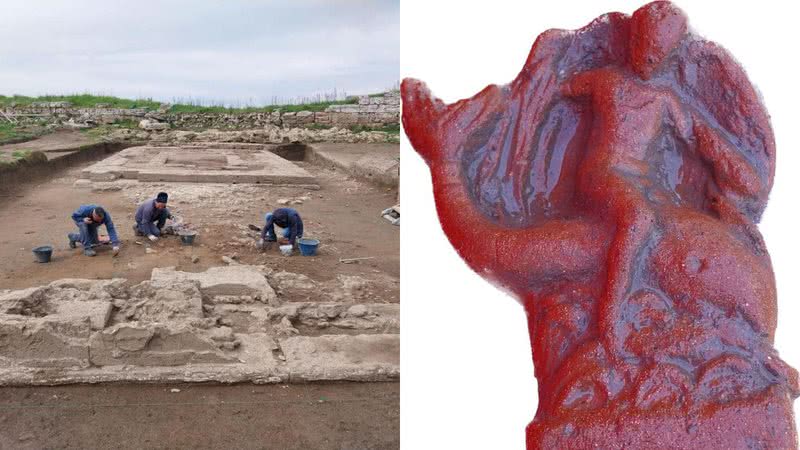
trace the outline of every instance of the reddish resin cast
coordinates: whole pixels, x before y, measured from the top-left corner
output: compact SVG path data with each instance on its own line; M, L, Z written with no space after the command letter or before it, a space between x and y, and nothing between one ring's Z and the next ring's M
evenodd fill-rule
M766 205L775 169L775 143L767 112L741 67L724 49L689 32L685 15L669 2L653 2L628 15L610 12L577 31L549 30L538 37L520 74L507 86L490 86L471 98L447 106L433 97L422 82L407 78L402 84L404 128L413 146L430 166L440 221L453 246L475 271L516 294L527 311L539 396L538 410L527 430L527 448L797 448L791 401L799 394L797 372L782 361L772 346L776 324L776 290L769 256L756 225Z

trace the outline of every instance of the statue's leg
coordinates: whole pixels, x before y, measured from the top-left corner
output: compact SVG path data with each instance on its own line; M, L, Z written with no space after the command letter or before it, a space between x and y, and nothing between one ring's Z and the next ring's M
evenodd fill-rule
M616 181L608 188L617 213L615 234L606 258L606 280L605 289L599 304L598 319L600 336L612 361L619 362L624 355L622 338L617 325L621 319L621 308L630 292L637 269L642 266L647 256L644 250L654 228L656 214L644 197L637 192L630 193L637 188L624 182Z
M754 249L750 239L710 214L666 206L658 211L657 241L646 236L634 259L649 276L638 279L639 274L632 270L635 292L626 297L606 297L599 292L599 300L611 299L597 320L608 329L609 310L625 311L625 322L615 324L627 333L601 332L598 338L615 340L636 358L636 371L616 365L603 344L592 341L591 327L551 328L540 326L531 329L536 333L547 333L551 336L534 335L534 342L553 345L561 339L569 342L551 370L536 372L544 392L535 419L528 428L528 448L592 448L603 442L609 448L626 448L629 442L643 448L751 448L759 445L774 448L797 448L791 402L800 392L797 372L781 360L771 343L775 325L775 300L774 279L767 256ZM583 317L572 307L592 304L579 297L566 302L550 316L569 319L566 324L584 325ZM609 252L609 269L614 258L623 257L626 250L617 246L632 242L634 220L628 220L626 228L620 228ZM546 316L545 325L555 321ZM567 293L576 289L566 285Z

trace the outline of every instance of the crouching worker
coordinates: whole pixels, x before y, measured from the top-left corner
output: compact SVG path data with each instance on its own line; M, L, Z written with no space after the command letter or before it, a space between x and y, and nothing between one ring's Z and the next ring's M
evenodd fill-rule
M70 248L76 248L76 243L81 242L85 256L95 256L96 254L94 247L101 245L98 236L97 228L101 225L105 225L113 250L114 257L119 253L120 247L120 242L110 214L101 207L96 205L91 204L89 205L81 205L72 215L72 219L75 223L78 229L78 233L71 233L68 235Z
M146 236L152 241L157 241L161 235L167 219L170 218L170 213L166 206L168 198L168 194L160 191L154 199L149 199L139 206L135 214L135 220L134 231L137 236Z
M282 244L288 243L294 246L297 239L301 238L303 234L303 222L298 212L291 208L279 208L272 212L265 215L266 224L261 233L261 239L259 242L259 247L264 248L267 242L275 242L277 239L275 231L275 224L283 229L283 236L280 242Z

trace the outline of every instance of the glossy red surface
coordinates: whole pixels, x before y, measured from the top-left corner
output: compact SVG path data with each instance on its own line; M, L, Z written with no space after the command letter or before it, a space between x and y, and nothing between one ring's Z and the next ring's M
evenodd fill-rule
M402 82L403 124L411 143L431 168L438 214L450 242L475 271L514 293L525 304L539 390L539 408L527 431L528 448L797 448L791 402L800 393L796 371L784 363L772 347L777 315L774 277L769 256L756 225L765 207L775 171L775 143L767 112L741 67L723 48L689 33L685 15L669 2L652 2L630 15L608 13L578 31L549 30L539 35L521 72L509 86L489 86L473 97L447 106L433 97L422 82L409 78Z

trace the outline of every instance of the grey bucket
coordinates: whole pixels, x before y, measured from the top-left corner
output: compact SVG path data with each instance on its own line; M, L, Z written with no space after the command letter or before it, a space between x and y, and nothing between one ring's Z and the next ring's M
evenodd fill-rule
M32 250L36 257L39 263L46 263L50 262L53 250L52 246L41 246L35 248Z
M181 241L184 245L192 245L197 235L197 231L183 231L179 233L179 234Z

